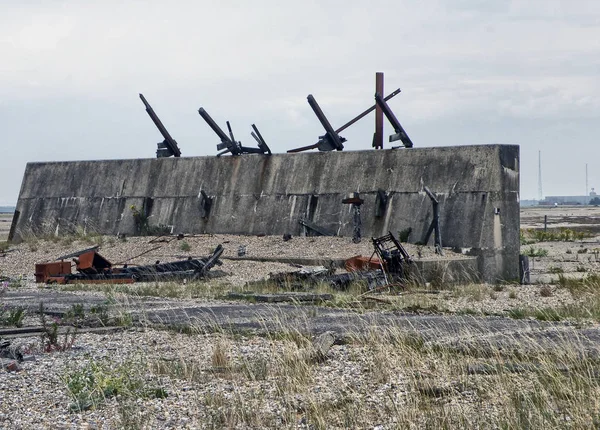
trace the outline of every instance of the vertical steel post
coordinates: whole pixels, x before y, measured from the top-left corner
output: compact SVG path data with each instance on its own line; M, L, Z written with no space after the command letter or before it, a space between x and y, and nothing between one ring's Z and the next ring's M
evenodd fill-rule
M353 218L353 240L352 238L353 243L361 243L361 225L362 227L360 208L361 204L352 204Z
M384 121L383 112L380 106L377 105L375 111L375 132L372 146L376 149L383 149L383 143L384 139L383 134ZM383 94L384 88L384 72L376 72L376 93Z

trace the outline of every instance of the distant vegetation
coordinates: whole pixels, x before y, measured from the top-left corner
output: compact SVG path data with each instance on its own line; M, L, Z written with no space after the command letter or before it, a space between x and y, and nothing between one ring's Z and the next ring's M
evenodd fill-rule
M567 242L571 241L582 240L592 235L587 232L573 230L565 228L561 228L557 230L549 230L545 231L540 229L520 229L520 240L522 245L532 244L538 242L563 241Z

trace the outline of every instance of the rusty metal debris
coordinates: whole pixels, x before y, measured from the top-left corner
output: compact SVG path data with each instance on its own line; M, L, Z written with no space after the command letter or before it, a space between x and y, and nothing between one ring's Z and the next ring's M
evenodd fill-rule
M395 134L389 137L390 142L401 140L405 147L413 147L412 142L387 104L387 102L401 92L400 87L387 96L383 98L383 73L379 72L376 75L376 104L365 110L340 127L334 130L321 108L312 94L307 95L307 101L323 127L325 132L315 144L289 150L287 152L292 153L315 149L322 151L343 150L346 139L338 135L343 131L373 111L376 112L376 123L372 146L377 149L383 149L383 114L387 117L395 130ZM223 131L202 106L197 111L205 121L217 135L221 141L217 146L218 156L228 153L233 155L250 154L262 154L271 155L271 151L265 140L255 124L251 124L252 129L251 136L256 140L258 148L243 146L241 142L235 140L229 120L227 121L228 135ZM181 152L177 143L171 136L145 97L140 92L139 96L142 101L149 116L163 137L164 141L157 143L156 158L169 157L181 157Z
M412 264L412 260L407 252L401 244L390 231L387 235L372 239L374 250L372 257L376 254L380 262L387 282L395 282L402 281L407 276L407 265Z
M71 273L71 263L69 262L59 261L61 262L57 262L38 264L35 265L35 277L37 283L46 283L50 279L60 277L66 274Z
M353 216L353 243L360 243L361 239L361 224L362 226L360 208L364 201L364 200L360 198L359 193L355 192L352 196L342 200L342 204L350 204L352 208Z
M324 227L320 226L305 218L300 218L298 222L306 228L306 235L309 236L313 235L320 236L336 236L336 233Z
M337 274L331 276L326 281L333 289L340 290L346 290L353 284L357 282L364 282L368 291L373 290L388 285L384 272L380 270L376 270L374 271L361 271Z
M311 269L301 268L300 270L292 272L274 273L269 275L268 281L276 284L281 288L293 290L300 290L308 286L314 286L324 278L333 274L333 270L321 266Z
M402 287L410 272L409 267L412 263L412 259L398 240L389 231L388 235L372 239L374 251L370 257L362 256L355 256L345 261L346 273L335 273L335 267L317 267L310 269L304 268L291 272L274 273L270 274L268 279L256 282L260 284L267 282L273 284L279 288L287 290L304 290L313 288L320 284L326 285L335 290L347 290L354 283L362 283L368 292L375 292L387 288L398 286ZM249 288L255 283L248 283Z
M158 150L157 148L156 154L157 158L168 157L173 156L180 157L181 153L178 147L177 143L170 135L152 108L143 95L140 92L139 96L142 101L145 105L146 111L163 137L164 141L157 144Z
M223 248L220 244L210 256L198 259L190 259L164 263L157 262L151 265L117 267L100 255L97 251L97 247L91 248L61 257L56 262L36 264L35 268L36 282L65 284L70 283L125 283L157 281L179 279L196 279L206 277L211 268L221 264L219 258L223 252ZM75 265L77 273L72 273L71 262L63 261L71 258Z
M377 258L358 255L345 260L344 268L349 272L352 272L366 270L376 270L381 269L382 265L381 261Z
M398 120L387 103L386 101L380 93L376 93L375 96L376 104L380 107L390 123L394 128L396 134L389 136L389 142L394 142L400 139L406 148L412 148L413 144ZM391 149L395 149L399 147L394 147Z
M383 112L380 107L376 105L375 114L375 132L373 138L372 146L376 149L383 149L383 133L384 129L383 116ZM376 72L376 93L383 94L384 92L384 74L381 72Z
M282 289L293 290L302 290L315 287L320 284L324 284L335 290L347 290L353 283L360 282L365 283L368 290L372 290L387 284L384 274L381 270L366 270L335 274L332 270L322 267L311 270L303 269L297 271L271 274L265 282L273 283Z
M435 252L440 255L443 255L443 251L442 244L441 234L439 222L439 202L434 194L425 185L424 190L425 192L430 199L432 203L433 211L433 219L421 242L422 245L426 245L430 238L432 232L434 232L434 242Z
M412 264L412 260L404 248L390 231L388 234L378 238L372 238L374 248L374 252L370 257L362 256L356 256L346 260L345 267L349 272L358 272L366 270L375 271L379 270L383 275L385 281L385 285L402 283L406 278L408 274L408 266Z
M198 111L200 115L220 139L221 143L217 144L217 150L222 151L217 154L218 157L229 152L233 155L250 154L262 154L271 155L271 151L255 124L252 124L253 132L251 132L252 137L258 142L258 148L248 147L243 146L241 142L235 140L229 120L226 122L229 134L229 136L223 131L206 111L204 108L200 107Z
M294 153L314 149L318 149L321 151L330 151L338 148L334 145L333 148L331 144L322 138L327 137L322 135L317 143L303 147L293 149L286 151L289 153ZM332 131L337 135L376 109L378 105L373 105L337 129ZM399 88L384 98L386 102L401 92L400 88ZM323 113L322 117L327 120ZM314 104L318 107L315 100ZM313 107L312 103L310 107ZM313 108L316 114L315 108ZM341 147L343 150L343 145Z
M323 136L319 136L319 140L318 149L321 151L330 151L335 150L340 151L344 149L343 143L347 140L340 136L333 128L312 94L308 94L307 100L310 106L313 110L319 121L322 125L326 132Z

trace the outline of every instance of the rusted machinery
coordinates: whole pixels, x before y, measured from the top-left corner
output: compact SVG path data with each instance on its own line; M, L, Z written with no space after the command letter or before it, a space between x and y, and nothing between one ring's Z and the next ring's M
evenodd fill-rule
M412 264L412 260L408 253L392 233L389 231L387 235L377 238L372 238L374 249L372 257L376 254L380 262L382 262L382 269L388 283L396 282L405 278L407 274L406 266Z
M150 265L116 267L97 252L97 247L87 249L71 254L59 257L57 262L35 264L36 282L65 284L70 283L122 283L145 282L181 279L196 279L206 277L211 268L221 264L219 258L223 252L223 248L220 244L210 256L198 259L190 259ZM72 273L72 263L67 259L72 259L78 273Z
M71 273L71 262L67 261L60 261L51 263L35 264L35 273L36 283L46 283L50 279L63 276L67 274Z

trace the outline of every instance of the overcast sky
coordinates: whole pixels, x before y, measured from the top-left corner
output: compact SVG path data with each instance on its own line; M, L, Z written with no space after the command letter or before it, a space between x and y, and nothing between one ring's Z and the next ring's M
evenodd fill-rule
M596 0L544 1L461 0L433 1L376 0L230 1L116 1L0 0L0 204L15 204L27 161L155 157L156 143L163 140L145 112L137 93L144 94L181 148L182 156L214 155L217 138L196 112L202 105L223 128L230 119L237 139L254 147L250 125L255 122L272 150L277 153L313 143L323 131L305 99L312 92L335 128L373 104L375 71L384 71L386 94L400 86L402 93L389 102L416 147L501 143L521 145L521 199L538 197L538 151L542 150L543 190L545 195L585 194L585 164L589 163L589 185L600 188L600 2ZM370 149L375 117L371 115L341 134L348 139L346 150ZM386 136L394 132L386 122Z

